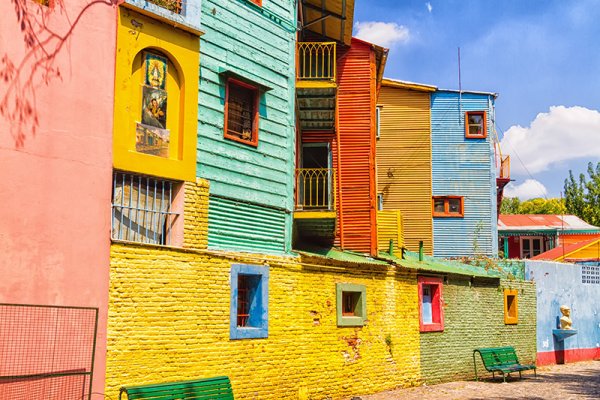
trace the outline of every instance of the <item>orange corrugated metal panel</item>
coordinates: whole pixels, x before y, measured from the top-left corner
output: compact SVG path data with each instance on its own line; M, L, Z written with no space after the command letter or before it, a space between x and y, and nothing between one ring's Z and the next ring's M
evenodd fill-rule
M383 210L400 210L403 214L405 243L407 249L415 251L419 249L419 241L423 240L425 253L433 253L433 243L431 205L432 192L431 173L431 120L430 93L385 86L381 88L377 104L382 107L380 113L380 137L377 141L377 192L383 194Z
M340 141L340 194L342 209L340 225L342 240L341 245L347 249L374 254L377 250L376 214L375 203L376 198L374 173L375 167L375 153L374 132L376 83L375 78L375 57L371 46L363 42L352 40L352 46L338 53L338 125Z
M561 243L568 244L580 243L581 242L588 241L591 239L600 237L600 234L596 233L592 234L572 234L568 233L570 234L561 234L560 239Z

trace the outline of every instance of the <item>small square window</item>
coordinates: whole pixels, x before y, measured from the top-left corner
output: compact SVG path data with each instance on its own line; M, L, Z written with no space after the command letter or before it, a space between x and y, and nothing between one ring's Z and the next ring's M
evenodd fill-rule
M434 196L433 199L433 217L464 217L464 198L461 196Z
M337 310L337 326L363 326L366 319L366 287L363 285L340 283L336 284Z
M253 265L233 264L231 268L231 288L230 321L230 339L264 338L268 337L268 283L269 271L268 267Z
M443 331L444 327L443 310L442 306L443 302L442 291L442 278L430 277L424 277L420 276L418 279L419 303L420 329L421 332Z
M504 289L504 316L505 324L518 324L518 290Z
M224 135L225 138L254 146L258 146L259 106L259 91L257 87L237 80L230 77L227 82L225 104L225 112Z
M487 138L486 115L486 111L470 111L465 113L465 138Z

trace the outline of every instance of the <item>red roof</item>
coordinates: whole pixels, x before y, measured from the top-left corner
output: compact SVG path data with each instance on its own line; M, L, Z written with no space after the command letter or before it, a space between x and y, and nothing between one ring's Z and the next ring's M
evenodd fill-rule
M580 249L588 245L600 240L597 236L595 238L588 240L580 242L568 244L554 248L531 258L531 260L556 260L563 256Z
M534 214L500 214L498 222L498 226L499 230L533 230L554 229L577 230L596 230L600 231L600 228L589 224L574 215L556 215Z

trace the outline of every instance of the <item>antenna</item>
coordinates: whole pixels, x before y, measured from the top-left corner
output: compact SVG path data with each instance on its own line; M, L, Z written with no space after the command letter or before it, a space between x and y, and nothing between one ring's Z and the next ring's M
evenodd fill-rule
M462 94L461 73L461 60L460 47L458 47L458 74L459 94L459 118L462 122L462 116L463 118L462 111Z

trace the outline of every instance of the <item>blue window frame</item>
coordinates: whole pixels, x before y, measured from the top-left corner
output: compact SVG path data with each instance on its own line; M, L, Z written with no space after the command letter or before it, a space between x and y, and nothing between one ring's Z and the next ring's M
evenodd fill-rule
M263 338L268 337L268 290L269 268L265 266L238 264L232 264L231 269L230 328L230 340L240 339Z

